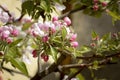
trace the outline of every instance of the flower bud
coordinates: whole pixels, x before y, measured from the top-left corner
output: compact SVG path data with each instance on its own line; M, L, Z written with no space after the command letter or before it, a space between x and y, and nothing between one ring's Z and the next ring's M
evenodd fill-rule
M95 11L98 11L99 7L96 3L93 7L94 12Z
M70 36L70 41L75 41L77 37L77 34L72 34L71 38Z
M16 37L17 35L18 37L19 31L16 29L14 29L11 33L12 35Z
M102 2L102 6L105 7L106 7L108 3L106 2Z
M47 42L48 40L48 36L46 35L47 36L43 36L42 39L43 42Z
M37 50L33 50L32 53L33 57L36 58L37 56Z
M45 55L43 59L46 63L49 59L49 56L47 55Z
M12 39L11 38L7 38L7 40L6 40L8 44L12 43Z
M65 23L69 26L71 23L71 21L69 17L65 17L64 20Z
M59 19L57 18L59 17L55 16L52 18L52 22L57 21Z
M98 3L100 1L98 0L93 0L94 3Z
M78 47L78 42L76 41L72 42L71 41L71 46L75 48Z

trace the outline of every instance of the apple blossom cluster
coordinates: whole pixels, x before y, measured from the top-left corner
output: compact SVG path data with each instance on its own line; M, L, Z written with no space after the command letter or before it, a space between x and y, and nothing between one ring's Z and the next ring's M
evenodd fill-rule
M9 43L13 42L13 38L17 37L19 35L19 31L15 26L11 25L7 25L5 26L0 26L0 40L7 41L5 42Z
M65 38L63 41L61 39L61 42L68 42L69 43L65 43L64 46L67 46L75 48L78 47L78 42L76 41L77 35L78 34L74 33L70 26L71 24L71 20L67 17L66 17L62 20L58 20L58 17L54 17L53 16L52 21L42 22L44 23L40 22L35 23L31 26L30 33L34 38L40 37L38 38L40 38L41 44L45 44L49 43L47 44L52 44L51 40L52 42L53 36L51 35L53 35L55 36L53 37L60 36L62 37L62 33L63 29L64 29L66 33ZM47 62L49 58L47 54L43 53L41 56L42 60L43 58L45 62ZM38 55L37 51L38 53L39 51L35 49L34 51L33 49L32 55L33 53L33 57L37 57ZM56 43L52 43L54 44L56 44Z

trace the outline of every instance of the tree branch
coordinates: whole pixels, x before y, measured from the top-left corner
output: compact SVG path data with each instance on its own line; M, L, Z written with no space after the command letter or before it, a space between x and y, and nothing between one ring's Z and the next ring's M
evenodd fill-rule
M65 17L70 15L71 14L82 10L86 8L87 8L87 6L82 6L82 7L75 9L71 10L71 11L64 13L66 14L61 14L63 15L58 18L61 19Z
M12 17L12 14L8 11L10 10L5 9L1 4L0 7L0 8L10 16L8 17Z
M96 58L101 59L103 59L113 57L120 57L120 53L118 53L109 55L106 56L94 55L86 57L83 56L83 57L78 56L80 57L75 57L78 59L82 59L87 60L95 58L94 59Z

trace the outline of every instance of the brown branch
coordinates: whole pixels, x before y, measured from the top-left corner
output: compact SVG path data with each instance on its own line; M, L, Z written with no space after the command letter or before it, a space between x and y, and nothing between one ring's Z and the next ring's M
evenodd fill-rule
M117 53L115 54L108 55L106 56L94 55L86 57L85 56L81 57L80 56L75 58L79 59L82 59L87 60L95 58L94 59L96 58L101 59L103 59L113 57L120 57L120 53Z
M8 17L12 17L11 12L10 14L9 10L5 9L1 4L0 7L0 8L10 16Z
M86 6L82 6L82 7L75 9L74 9L63 14L61 14L63 15L58 18L61 19L65 17L70 15L71 14L82 10L88 7Z
M72 64L59 66L59 68L57 69L61 70L59 71L71 68L78 68L79 70L75 73L69 76L66 80L69 80L74 77L81 72L84 68L88 68L89 66L93 66L94 64L92 61L91 63L85 64ZM110 62L110 58L108 58L112 56L107 56L109 57L100 61L98 61L98 66L103 65L112 64L114 64ZM114 54L113 56L115 56ZM116 53L116 55L117 55L117 54Z
M11 19L12 23L14 23L20 21L24 16L24 14L21 14L19 18L15 20L15 19L12 15L9 10L5 8L1 5L0 6L0 7L3 11L7 13L10 18L13 18ZM7 24L11 24L10 20L9 22L8 20Z

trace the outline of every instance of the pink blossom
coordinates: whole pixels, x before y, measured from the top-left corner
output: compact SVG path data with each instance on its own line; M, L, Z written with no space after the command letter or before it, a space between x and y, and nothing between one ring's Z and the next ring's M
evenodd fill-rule
M64 20L65 23L69 26L71 23L71 21L69 17L65 17Z
M52 34L53 33L57 32L56 31L55 27L51 27Z
M70 38L70 41L75 41L77 37L77 34L72 34Z
M57 18L59 17L55 16L52 18L52 22L57 21L59 19Z
M7 40L6 40L8 44L11 43L12 43L12 39L11 38L7 38Z
M1 34L1 39L7 39L9 36L10 32L8 31L3 31Z
M18 36L19 32L17 29L15 29L10 33L14 36Z
M78 47L78 42L76 41L72 42L71 41L71 46L75 48Z

